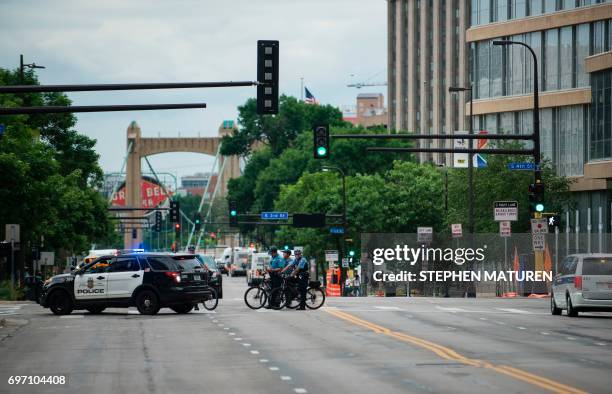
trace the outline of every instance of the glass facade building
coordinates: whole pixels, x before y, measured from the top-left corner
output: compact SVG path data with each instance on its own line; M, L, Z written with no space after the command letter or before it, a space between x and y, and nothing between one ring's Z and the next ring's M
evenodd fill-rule
M469 56L469 71L475 99L474 107L476 128L491 133L533 133L533 117L534 64L532 54L523 45L492 46L494 40L509 40L522 42L529 45L535 53L538 65L538 85L540 92L540 140L542 155L552 163L557 173L574 179L571 189L581 213L579 226L584 229L588 223L597 223L599 207L603 208L603 216L607 218L605 228L612 228L612 191L608 185L612 183L612 0L470 0L470 27L466 34Z

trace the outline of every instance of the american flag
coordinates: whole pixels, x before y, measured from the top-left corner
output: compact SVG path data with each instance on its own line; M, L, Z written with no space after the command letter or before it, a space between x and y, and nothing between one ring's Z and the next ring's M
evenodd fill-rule
M315 105L319 104L319 103L314 96L308 89L309 88L305 87L305 94L306 98L305 98L304 102L308 104L315 104Z

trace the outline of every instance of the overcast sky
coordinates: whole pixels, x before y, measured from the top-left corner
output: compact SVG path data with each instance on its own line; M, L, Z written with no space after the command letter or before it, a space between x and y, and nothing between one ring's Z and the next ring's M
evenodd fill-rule
M20 54L24 54L25 63L34 62L47 67L38 73L41 84L219 81L256 79L256 42L259 38L280 40L280 92L300 98L300 77L320 102L337 106L353 105L358 92L386 92L385 86L358 90L346 87L347 82L386 81L386 2L382 0L190 0L157 1L114 0L0 0L0 68L17 68ZM126 149L126 128L133 119L140 125L144 136L213 136L224 119L237 119L237 107L255 94L255 88L240 88L165 90L154 91L69 93L74 105L207 102L208 109L78 114L77 130L97 140L96 148L101 156L100 162L105 172L119 171ZM171 153L150 157L156 171L167 171L179 176L210 170L213 160L210 156L186 153Z

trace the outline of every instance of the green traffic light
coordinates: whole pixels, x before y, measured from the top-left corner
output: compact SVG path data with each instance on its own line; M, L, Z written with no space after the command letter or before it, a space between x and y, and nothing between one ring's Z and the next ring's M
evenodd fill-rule
M230 213L231 216L237 216L237 211L235 210L231 210Z
M543 212L544 210L544 204L540 203L537 203L535 206L535 210L538 212Z
M326 148L321 146L317 148L317 155L320 156L325 156L327 152L327 150Z
M354 250L350 250L349 252L349 256L353 257L355 255L355 251Z

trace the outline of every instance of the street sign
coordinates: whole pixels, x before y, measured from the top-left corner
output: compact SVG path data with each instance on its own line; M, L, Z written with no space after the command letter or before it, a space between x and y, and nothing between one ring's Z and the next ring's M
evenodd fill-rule
M325 260L328 262L333 262L338 261L338 251L336 250L326 250L325 253Z
M18 224L6 224L5 227L5 235L6 241L12 241L16 243L20 243L20 225Z
M532 239L532 245L534 251L545 251L545 235L549 232L548 225L548 221L545 217L544 219L531 219Z
M288 218L288 212L261 212L261 219L266 220L287 220Z
M517 170L532 171L536 169L536 167L535 163L523 162L512 162L507 164L508 171L509 170Z
M510 237L511 235L511 222L509 221L500 221L499 224L499 233L501 237Z
M349 266L349 259L347 258L343 258L342 261L342 268L348 268Z
M418 227L417 230L417 241L421 243L431 243L433 240L433 228L431 227Z
M333 234L344 234L344 228L342 227L330 227L330 233Z
M40 265L54 265L54 259L55 253L53 252L40 252Z
M456 224L451 224L451 228L452 236L453 238L457 238L462 237L462 224L460 223Z
M514 201L495 201L494 204L494 221L518 221L518 202Z

